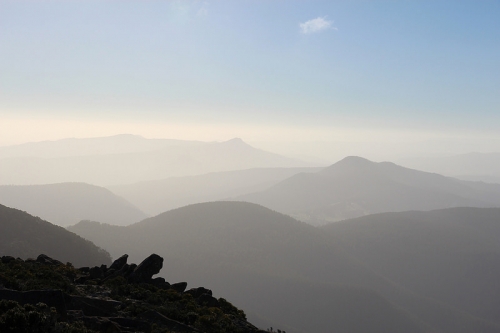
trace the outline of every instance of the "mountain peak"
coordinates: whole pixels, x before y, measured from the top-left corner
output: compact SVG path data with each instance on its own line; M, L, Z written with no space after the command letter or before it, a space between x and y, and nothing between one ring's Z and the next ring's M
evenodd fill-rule
M369 160L362 157L356 156L348 156L325 169L320 173L326 174L342 172L347 171L351 171L354 169L364 169L364 170L373 168L377 163Z
M235 144L242 144L246 145L248 144L244 142L241 138L236 137L234 138L229 140L222 143Z
M254 148L248 144L241 139L236 137L237 138L229 139L231 140L221 142L220 144L231 147L240 149L244 148L248 149L249 148Z
M354 166L355 165L372 165L376 163L365 158L358 156L348 156L334 164L349 164Z

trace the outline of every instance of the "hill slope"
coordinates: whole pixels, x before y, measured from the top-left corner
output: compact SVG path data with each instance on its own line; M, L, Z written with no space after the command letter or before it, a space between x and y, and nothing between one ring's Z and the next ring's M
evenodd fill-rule
M235 170L262 167L297 167L310 166L306 163L251 147L240 139L234 139L224 142L199 142L168 140L151 140L133 136L119 136L104 138L82 139L68 139L60 141L26 144L21 146L5 147L0 150L0 184L15 184L19 185L70 182L83 182L99 185L125 184L149 180L200 174L211 172ZM40 146L40 153L35 148Z
M149 181L126 185L121 185L109 187L111 191L123 197L144 211L153 216L172 209L196 203L223 200L232 197L263 190L293 175L303 172L317 172L321 168L258 168L253 169L219 172L193 176L179 177L173 177L161 180Z
M457 307L472 314L500 324L500 247L500 208L451 208L427 212L406 212L377 214L334 223L321 227L322 231L333 241L343 243L348 251L383 276L421 295L434 298Z
M56 257L64 262L71 262L76 265L85 266L107 264L111 263L111 259L108 252L96 246L91 242L61 227L57 226L19 210L0 205L0 254L23 258L36 257L41 253L51 256Z
M438 175L405 168L388 162L377 163L358 157L347 157L341 161L316 173L294 175L264 191L236 197L236 200L257 203L314 224L324 224L326 220L331 222L370 214L390 211L427 210L463 206L488 207L500 206L500 185L463 181Z
M496 332L499 328L492 324L434 301L409 292L376 273L355 257L348 253L340 242L333 242L317 228L257 205L238 202L217 202L192 205L167 212L126 227L110 226L93 222L83 222L69 228L77 233L107 247L115 257L127 251L133 259L153 250L163 256L173 270L164 273L167 279L192 281L197 284L203 279L207 287L229 296L238 306L245 308L252 321L264 327L271 323L295 332L325 332L340 331L373 332L422 332L426 331L459 332L477 331Z
M77 223L82 220L95 220L111 224L125 225L137 222L147 217L144 213L122 198L117 196L105 188L82 183L63 183L59 184L14 186L0 186L0 203L15 208L23 210L59 225L65 226Z

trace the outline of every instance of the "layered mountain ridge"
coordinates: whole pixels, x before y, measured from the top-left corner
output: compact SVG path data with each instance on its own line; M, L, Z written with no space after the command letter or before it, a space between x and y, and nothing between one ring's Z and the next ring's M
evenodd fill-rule
M391 211L426 210L464 206L483 207L500 207L500 185L464 181L435 174L405 168L389 162L375 163L360 157L350 156L316 173L297 174L263 191L236 197L235 200L257 203L315 225L376 213Z
M188 206L170 211L126 227L110 226L101 223L83 222L69 228L99 245L105 244L114 257L126 251L132 258L139 257L152 249L164 257L172 269L172 278L179 280L188 280L198 283L202 280L207 287L230 298L236 305L245 309L252 321L262 327L274 324L293 332L324 332L352 330L358 332L423 332L436 331L443 332L498 331L500 323L480 311L472 311L462 304L445 302L443 298L434 299L427 294L413 289L375 267L368 265L358 253L352 251L349 246L328 232L257 205L239 202L214 202ZM442 250L446 250L446 244L442 244Z
M234 139L224 142L203 142L159 139L149 139L128 135L121 135L112 137L81 139L69 139L26 144L0 148L0 184L11 184L24 185L69 182L83 182L103 186L122 184L179 176L195 175L211 172L237 170L260 167L302 167L311 165L302 161L285 157L255 148L245 143L240 139Z

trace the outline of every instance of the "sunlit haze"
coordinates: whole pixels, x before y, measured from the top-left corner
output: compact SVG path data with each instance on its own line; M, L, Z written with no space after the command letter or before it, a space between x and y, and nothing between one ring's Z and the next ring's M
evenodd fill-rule
M237 136L257 147L286 155L333 162L346 155L362 154L375 160L426 154L444 154L500 151L500 99L500 4L495 1L289 1L140 1L1 1L0 9L0 146L73 137L85 138L129 133L145 137L209 141L225 141Z
M0 0L0 332L105 332L316 333L347 332L366 333L500 333L500 0Z

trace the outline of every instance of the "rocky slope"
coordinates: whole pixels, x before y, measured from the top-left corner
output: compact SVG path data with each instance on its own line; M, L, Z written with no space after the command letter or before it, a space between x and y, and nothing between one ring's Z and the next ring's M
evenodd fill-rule
M238 202L214 202L188 206L167 212L126 227L112 226L88 221L80 223L69 229L104 247L115 257L127 252L132 260L139 260L153 252L163 256L168 263L169 271L162 277L175 280L185 280L208 287L218 294L226 295L236 305L245 309L249 318L261 327L277 326L290 332L319 333L342 332L403 332L407 333L440 332L461 333L476 332L500 333L500 325L484 318L482 313L476 311L473 316L464 308L457 310L454 304L436 300L427 293L416 293L400 286L392 274L389 278L376 267L371 267L344 243L323 230L254 204ZM426 236L421 236L422 247L426 245ZM410 266L413 262L410 256L405 263ZM401 265L395 265L394 270L403 269ZM451 276L448 286L455 281ZM471 223L477 214L471 214ZM495 289L496 283L487 284ZM389 257L381 255L379 261ZM425 252L429 260L433 256Z
M79 332L83 333L106 332L124 333L129 332L214 332L257 333L261 331L246 321L246 317L243 311L238 309L222 298L214 298L211 290L202 287L186 290L187 283L183 282L171 284L160 278L151 278L163 268L163 258L155 254L151 255L138 265L127 263L128 255L123 255L112 263L109 268L105 265L90 267L74 268L70 263L64 264L43 254L36 259L24 260L8 256L2 257L0 263L0 332Z

